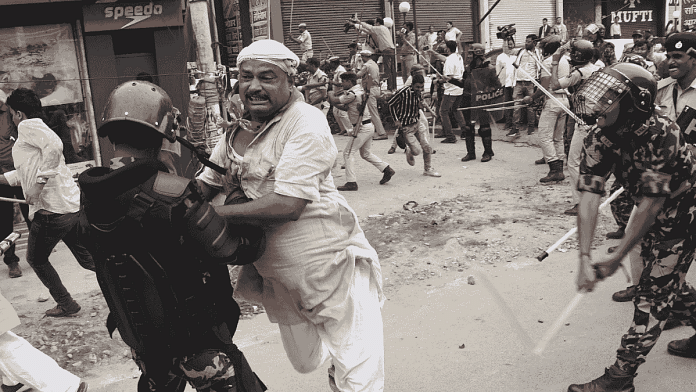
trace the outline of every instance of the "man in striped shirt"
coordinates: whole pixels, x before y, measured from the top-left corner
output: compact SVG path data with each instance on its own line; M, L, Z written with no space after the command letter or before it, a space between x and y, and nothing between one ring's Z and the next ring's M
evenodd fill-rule
M393 118L397 127L401 128L402 133L406 140L407 144L406 149L407 161L412 167L415 163L413 156L419 155L423 150L424 168L424 176L440 177L441 175L434 170L431 165L431 161L432 149L428 142L424 130L419 127L420 111L422 104L422 99L421 94L424 88L424 77L420 74L412 75L412 83L402 88L389 100L388 104Z

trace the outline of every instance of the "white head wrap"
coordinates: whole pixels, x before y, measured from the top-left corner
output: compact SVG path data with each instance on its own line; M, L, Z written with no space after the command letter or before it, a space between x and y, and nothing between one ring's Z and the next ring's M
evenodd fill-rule
M245 60L257 60L273 64L277 66L290 76L294 76L297 72L297 67L300 61L298 56L280 42L268 39L253 42L252 44L242 49L237 58L237 65L240 66Z

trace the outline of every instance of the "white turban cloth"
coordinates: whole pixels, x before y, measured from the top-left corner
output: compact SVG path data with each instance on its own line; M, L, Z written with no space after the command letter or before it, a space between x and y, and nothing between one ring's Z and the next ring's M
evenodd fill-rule
M242 49L237 58L237 65L240 66L245 60L257 60L273 64L277 66L290 76L294 76L297 72L297 67L300 61L298 56L280 42L268 39L253 42L252 44Z

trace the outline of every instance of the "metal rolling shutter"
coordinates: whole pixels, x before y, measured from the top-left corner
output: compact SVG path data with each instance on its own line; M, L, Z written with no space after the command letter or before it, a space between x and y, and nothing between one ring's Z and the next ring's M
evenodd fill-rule
M347 61L349 55L347 46L358 38L356 30L351 30L347 34L343 32L344 24L356 11L362 20L372 19L384 16L381 0L293 0L282 0L281 5L284 35L288 35L290 31L290 19L292 7L292 36L296 38L299 34L297 25L301 23L307 23L307 30L311 33L314 57L324 59L332 55L340 56L343 61ZM292 41L286 40L285 44L298 55L300 54L299 45Z
M497 27L498 26L514 23L517 31L514 37L516 46L520 47L524 45L525 37L529 34L537 34L544 18L548 18L548 24L552 26L555 22L556 12L555 0L502 0L495 8L488 17L488 21L490 28L490 40L492 48L501 48L504 42L496 37ZM492 6L495 2L490 2Z
M458 28L462 33L461 38L462 42L474 42L474 18L471 0L416 0L416 15L418 27L422 31L428 31L429 26L432 25L436 31L445 30L447 21L451 21L454 27ZM395 0L394 5L395 25L400 28L403 23L403 15L398 9L400 2ZM407 15L406 20L413 22L413 7Z

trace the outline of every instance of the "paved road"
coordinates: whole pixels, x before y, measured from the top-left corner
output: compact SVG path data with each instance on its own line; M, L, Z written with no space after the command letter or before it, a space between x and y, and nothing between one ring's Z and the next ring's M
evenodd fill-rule
M601 284L594 293L585 296L560 332L541 356L531 354L532 347L575 295L573 279L577 255L573 252L555 254L543 263L522 260L479 270L422 281L404 287L390 296L384 307L386 370L386 391L513 391L517 392L564 391L570 383L588 381L602 374L604 367L612 363L620 338L630 324L632 305L611 302L611 293L626 286L624 278L620 273ZM435 166L444 176L439 179L422 176L421 160L414 169L406 164L402 154L385 155L390 142L377 141L374 149L391 163L398 173L386 187L377 185L380 174L365 162L359 164L360 191L345 195L362 220L371 214L395 211L407 200L432 201L457 196L464 186L476 186L488 176L496 178L534 171L530 183L544 175L548 168L529 164L539 157L539 150L525 145L496 141L494 145L496 156L491 163L471 162L463 165L458 159L464 155L464 143L449 145L436 144ZM250 320L241 320L236 336L237 343L255 370L272 391L328 391L326 371L327 365L312 373L303 375L294 371L285 356L276 326L262 314ZM636 378L637 391L656 392L691 392L696 390L695 361L667 355L666 346L670 340L689 337L693 330L683 327L665 332ZM114 392L135 391L137 371L132 364L97 370L89 380L92 392ZM52 258L71 292L87 292L97 288L96 283L72 259L64 245L60 244ZM0 268L0 286L27 300L34 298L41 285L24 261L25 278L9 280ZM453 241L434 251L433 257L446 257L462 250L461 245ZM477 285L468 285L465 278L469 273L475 276ZM696 274L692 271L687 278L696 283ZM346 138L337 138L340 150Z

